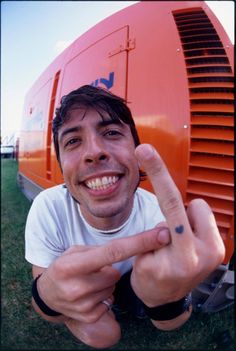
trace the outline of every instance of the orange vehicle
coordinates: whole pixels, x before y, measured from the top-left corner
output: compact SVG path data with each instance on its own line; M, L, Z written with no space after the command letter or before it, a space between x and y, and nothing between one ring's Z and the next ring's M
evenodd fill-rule
M63 182L63 178L57 163L52 142L52 122L56 108L62 96L84 84L99 85L126 99L134 117L141 141L153 144L162 156L181 193L186 206L193 198L203 198L208 202L214 212L226 249L226 255L223 264L193 292L195 307L205 311L217 311L233 303L233 273L232 269L234 214L234 170L233 125L234 121L233 88L233 46L220 23L204 1L142 1L119 12L102 21L80 37L51 63L34 84L25 98L22 128L20 136L18 181L27 198L33 199L41 190ZM145 181L141 186L152 191L149 182Z

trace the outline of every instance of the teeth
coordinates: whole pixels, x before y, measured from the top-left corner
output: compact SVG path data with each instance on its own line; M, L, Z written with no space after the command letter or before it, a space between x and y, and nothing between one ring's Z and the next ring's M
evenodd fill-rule
M110 177L105 176L101 178L96 178L85 182L86 186L90 188L91 189L98 190L105 189L109 187L117 182L119 178L118 176L108 176Z

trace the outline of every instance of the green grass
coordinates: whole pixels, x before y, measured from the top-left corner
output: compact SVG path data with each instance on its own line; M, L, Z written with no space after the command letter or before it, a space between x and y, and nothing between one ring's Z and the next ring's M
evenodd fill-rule
M1 244L2 280L2 289L1 293L2 299L1 348L11 350L86 350L92 349L77 341L67 330L63 325L54 325L43 320L35 313L31 306L31 268L24 258L24 229L27 213L30 207L30 202L23 196L16 183L17 163L13 160L2 160L2 180L1 187L2 207L1 211L2 219ZM216 340L224 330L228 330L233 339L234 329L233 306L222 311L212 314L207 314L200 312L193 314L190 320L181 329L170 332L163 332L156 330L148 320L138 320L129 315L123 315L120 321L122 330L122 338L118 344L110 349L115 350L213 350L217 349L224 350L230 350L231 346L218 347Z

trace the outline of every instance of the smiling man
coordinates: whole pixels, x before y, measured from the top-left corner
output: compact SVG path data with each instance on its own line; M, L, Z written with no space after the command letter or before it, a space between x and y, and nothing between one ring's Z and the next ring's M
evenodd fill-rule
M80 204L81 213L88 222L93 225L102 230L107 230L114 229L126 220L130 213L133 205L133 195L139 183L139 174L137 161L134 155L134 143L129 126L118 119L114 120L109 116L107 112L97 111L91 108L85 110L75 106L70 111L68 115L68 122L60 128L58 135L60 151L60 162L66 184L70 193Z
M129 310L139 317L148 316L156 327L163 330L170 330L179 327L188 320L191 314L191 291L223 261L225 249L212 212L207 203L200 199L192 201L186 212L179 192L170 176L166 167L155 149L150 145L140 145L139 139L131 113L124 100L105 90L86 85L63 97L53 122L53 132L55 151L66 183L43 191L34 200L27 219L26 230L26 259L32 264L34 281L32 287L32 302L35 309L44 319L53 322L64 323L78 339L88 345L98 348L109 347L119 341L121 335L119 323L115 320L119 311ZM139 184L144 174L139 167L145 170L153 186L156 196L140 188Z

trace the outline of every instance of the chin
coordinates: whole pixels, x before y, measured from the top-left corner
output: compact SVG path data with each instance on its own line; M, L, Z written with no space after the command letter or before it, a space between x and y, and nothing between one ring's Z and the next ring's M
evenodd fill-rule
M111 207L110 205L108 209L108 206L103 207L105 208L99 208L97 207L93 209L90 209L90 213L94 216L100 218L109 218L114 217L119 214L121 213L124 208L123 206L118 207Z

